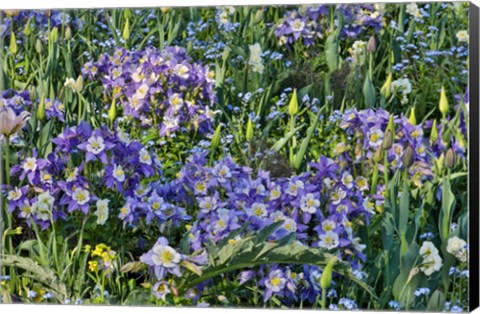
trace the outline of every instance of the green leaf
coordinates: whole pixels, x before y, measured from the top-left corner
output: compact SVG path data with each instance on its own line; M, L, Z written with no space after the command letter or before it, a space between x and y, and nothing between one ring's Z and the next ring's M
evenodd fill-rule
M305 126L305 124L303 124L287 133L287 135L279 140L272 146L272 150L277 151L277 152L281 150L296 133L297 132Z

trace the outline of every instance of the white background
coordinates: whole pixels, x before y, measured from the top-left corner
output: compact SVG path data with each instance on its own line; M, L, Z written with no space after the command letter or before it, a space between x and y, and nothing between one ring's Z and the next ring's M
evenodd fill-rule
M84 0L80 1L64 0L52 0L48 1L36 0L1 0L0 5L0 9L29 9L66 8L123 7L182 6L193 6L242 5L279 4L299 4L322 3L338 3L393 2L412 2L410 1L395 1L353 0L349 1L341 0L258 0L172 0ZM198 309L196 308L166 308L144 307L125 307L103 306L74 306L58 305L54 306L36 305L0 305L0 314L19 314L25 312L39 314L47 313L50 314L79 314L83 313L96 314L128 314L132 313L151 314L185 314L189 313L206 314L221 314L225 313L232 314L269 314L278 313L282 310L243 309L207 308ZM304 314L306 310L293 310L287 312L290 314ZM473 3L480 7L480 0L474 0ZM351 312L341 311L337 313L346 314L351 314ZM480 308L472 313L480 314ZM375 312L388 314L392 312Z

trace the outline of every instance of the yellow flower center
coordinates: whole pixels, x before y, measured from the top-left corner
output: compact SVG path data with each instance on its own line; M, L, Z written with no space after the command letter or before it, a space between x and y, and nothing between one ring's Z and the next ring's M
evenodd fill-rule
M161 257L163 261L163 262L168 263L172 261L174 257L174 256L171 251L164 250L161 255Z
M271 280L271 284L274 286L278 286L280 284L281 280L280 278L276 277Z

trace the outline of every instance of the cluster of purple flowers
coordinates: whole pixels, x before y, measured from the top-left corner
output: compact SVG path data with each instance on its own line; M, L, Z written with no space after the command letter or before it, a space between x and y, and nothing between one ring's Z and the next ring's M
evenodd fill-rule
M71 15L65 11L55 10L23 10L17 11L13 10L7 14L7 17L3 20L4 24L0 26L0 36L9 37L12 27L19 27L20 32L14 29L17 39L24 37L23 31L27 24L27 22L31 22L29 26L32 30L37 29L42 33L48 32L48 28L67 26L67 25L77 30L81 30L86 22L79 18L72 19Z
M136 224L141 218L151 222L154 217L160 223L163 229L167 223L174 224L192 218L185 214L185 207L191 216L195 217L193 224L186 227L189 232L189 241L192 252L202 250L207 240L218 242L243 225L248 223L248 233L254 233L277 221L283 221L282 226L271 235L271 240L277 240L293 232L299 243L328 250L351 262L354 268L359 268L365 256L362 252L365 247L355 235L354 224L368 224L373 212L367 192L369 188L367 179L359 176L355 181L347 168L325 157L321 157L318 162L310 164L312 171L288 178L271 178L268 172L260 170L255 174L252 169L238 165L231 157L225 157L209 167L205 152L193 154L179 172L176 180L163 184L153 183L136 193L135 197L128 198L120 217L129 223ZM262 283L267 288L266 301L271 295L284 296L291 301L297 298L296 289L299 280L305 276L306 282L302 283L304 299L314 299L320 290L318 282L310 272L320 275L320 270L315 267L307 267L298 275L289 268L282 268L275 265L270 269L265 269L268 275L241 273L244 282L258 275Z
M24 111L30 111L31 109L32 103L30 99L30 95L28 91L18 91L10 89L0 92L0 109L6 108L8 107L12 108L15 114L19 114Z
M42 101L38 99L34 102L32 102L30 95L28 91L18 91L10 89L0 93L0 108L4 108L11 107L17 115L24 111L30 112L31 113L35 111L35 107ZM57 99L47 99L42 100L44 101L45 113L47 118L53 118L57 119L61 122L65 122L65 108L63 104Z
M172 135L180 131L196 131L203 133L211 131L212 119L214 114L210 107L215 100L214 89L215 85L214 74L208 67L192 61L188 58L185 49L177 47L167 47L163 52L151 47L141 51L128 51L122 48L117 48L112 55L104 54L95 62L90 61L84 66L82 73L90 79L94 80L101 77L104 88L104 93L113 98L117 106L123 108L124 116L132 118L142 126L149 127L158 125L161 137Z
M275 34L279 39L279 44L291 45L297 41L302 40L305 46L309 46L313 44L316 38L322 38L324 31L330 27L328 23L328 16L330 11L328 5L318 5L305 7L298 10L293 10L288 12L280 25L276 27ZM357 38L358 35L369 29L373 29L378 32L383 26L383 15L371 5L338 5L335 9L335 25L338 25L338 14L342 14L345 20L345 24L342 30L342 36Z
M10 188L8 192L9 208L10 213L18 209L19 217L29 219L30 217L43 228L47 228L53 220L66 218L67 214L79 210L86 214L96 204L93 202L115 192L122 194L126 197L133 196L141 180L161 174L161 166L157 156L149 151L138 141L131 140L119 128L113 133L104 127L99 129L93 130L87 122L81 122L77 127L65 127L62 134L52 140L55 145L54 151L45 158L39 158L36 149L29 155L19 155L21 163L11 168L12 178L18 178L18 185L24 186ZM95 163L99 163L105 169L93 174L91 165Z

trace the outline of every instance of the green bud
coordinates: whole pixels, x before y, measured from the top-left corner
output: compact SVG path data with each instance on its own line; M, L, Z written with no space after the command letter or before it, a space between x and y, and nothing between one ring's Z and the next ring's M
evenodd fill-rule
M58 29L59 28L55 27L51 30L50 37L51 42L56 43L58 42Z
M126 42L128 40L130 36L129 21L127 18L126 20L123 31L123 38Z
M246 139L249 143L252 140L254 132L253 125L251 120L249 117L247 124L246 137Z
M70 40L72 37L72 31L70 27L71 26L67 26L65 32L65 39Z
M415 108L414 106L411 110L409 120L410 123L415 126L417 123L415 113Z
M128 9L124 9L124 18L126 19L130 19L132 17L132 13L131 10L127 8Z
M224 52L223 50L222 58L223 62L226 62L229 56L231 49L229 47L225 47Z
M405 150L402 158L402 162L405 168L408 168L413 164L414 160L414 155L413 148L409 145Z
M376 49L376 41L374 36L371 36L368 42L367 49L368 52L371 53L375 53Z
M456 165L457 157L455 152L452 147L447 151L445 159L445 166L450 169L451 169Z
M41 98L37 111L37 120L41 121L45 119L46 115L45 104L45 95L42 94Z
M388 150L389 149L392 147L393 143L393 135L391 130L387 129L386 134L385 132L384 138L382 144L383 148Z
M386 98L388 98L391 92L392 76L392 74L390 73L387 78L387 79L381 89L381 93L385 95Z
M380 145L377 149L375 153L373 158L376 163L381 163L384 157L384 149L383 145Z
M298 108L297 91L298 90L294 89L293 94L290 101L288 109L289 110L289 114L292 116L296 115L298 112Z
M11 34L10 39L9 51L14 55L16 55L18 51L18 49L16 39L15 33L12 30Z
M81 75L79 75L77 79L75 84L75 88L76 92L81 92L83 89L83 76Z
M25 26L24 30L24 34L27 36L28 36L32 33L31 26L31 18L29 18Z
M437 168L438 168L439 173L441 173L443 169L443 165L445 161L445 155L442 153L439 158L435 160Z
M434 120L433 125L431 131L430 137L430 141L432 144L436 142L438 139L438 133L437 122L438 121Z
M335 263L335 258L331 258L333 259L330 259L325 268L322 274L320 282L320 285L323 290L326 290L331 284L333 269L333 267Z
M38 54L41 54L43 51L43 46L41 40L37 38L35 47Z
M217 127L215 132L212 138L211 143L211 147L212 151L215 151L218 146L219 146L220 142L221 130L222 124L219 124Z
M113 123L115 120L117 116L117 109L116 105L115 98L113 98L111 105L108 112L108 116L109 120Z
M448 100L446 95L445 88L442 86L440 97L439 106L440 111L445 117L448 112L449 108Z

